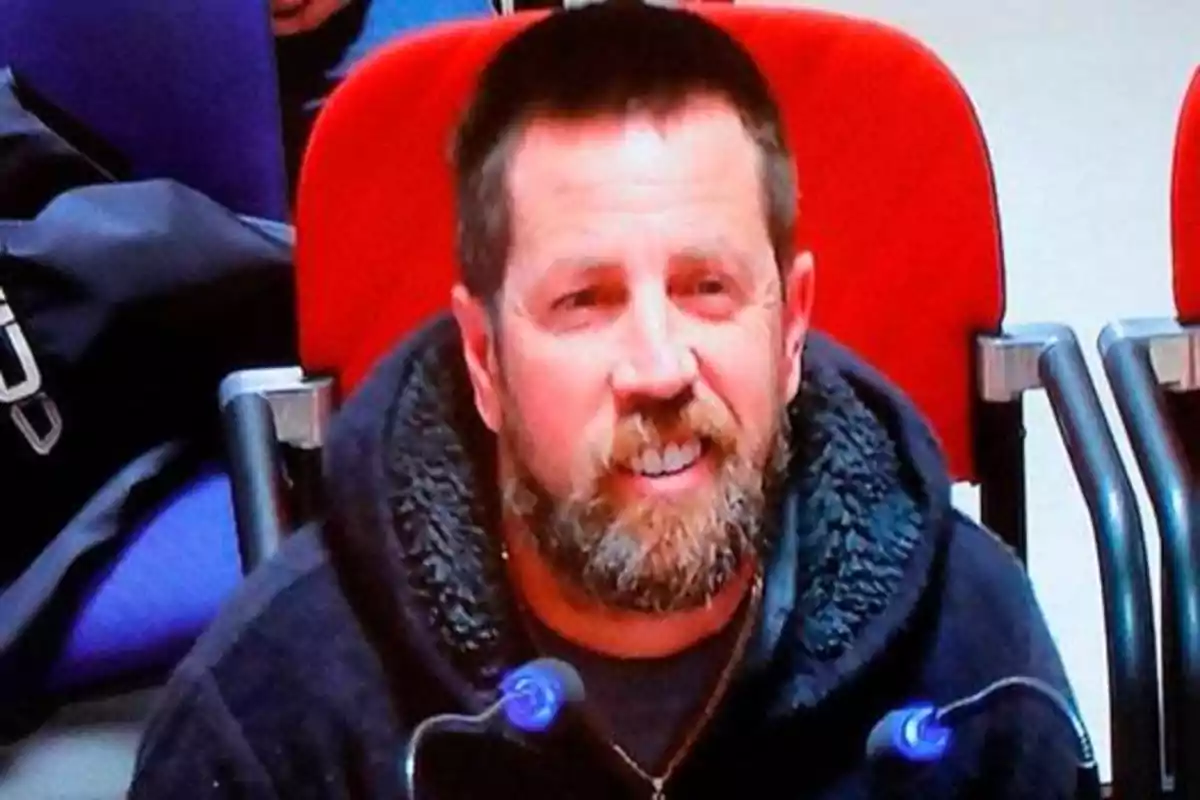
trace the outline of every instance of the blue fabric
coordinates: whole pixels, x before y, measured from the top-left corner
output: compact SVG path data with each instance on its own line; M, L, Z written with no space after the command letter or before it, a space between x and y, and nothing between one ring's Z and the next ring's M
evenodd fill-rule
M218 381L234 369L295 361L290 235L259 218L286 218L286 190L274 45L265 0L208 0L203 2L119 0L0 0L0 283L39 366L42 390L63 421L51 453L39 453L12 424L0 425L0 466L9 521L0 566L0 727L7 729L20 704L40 705L44 691L88 688L103 679L160 675L188 646L241 578L227 479L212 467L196 468L220 446L214 399Z
M138 526L114 567L97 580L79 614L49 679L52 690L66 690L143 671L168 668L183 655L242 579L228 476L211 465Z
M176 440L209 457L221 446L215 395L221 379L234 370L296 361L290 242L284 231L248 224L212 200L171 180L86 186L60 194L32 220L10 224L0 219L0 283L39 365L41 388L58 410L62 434L48 454L35 452L13 424L0 424L0 473L5 474L5 509L19 524L5 532L0 587L11 587L24 599L20 609L9 602L9 588L0 607L0 655L18 638L57 639L66 621L49 624L41 610L51 601L62 610L78 603L75 587L95 570L112 563L129 540L135 522L196 476L197 459L173 465L170 452L142 458L165 441ZM59 590L67 577L71 591Z
M131 178L173 178L237 212L277 220L286 219L287 207L278 88L269 16L265 0L154 0L0 0L0 66L8 62L23 80L128 159Z
M361 30L357 39L349 46L340 62L331 72L340 78L359 60L395 36L439 23L457 20L492 16L495 12L490 0L439 0L435 2L413 2L409 0L372 0L367 6Z

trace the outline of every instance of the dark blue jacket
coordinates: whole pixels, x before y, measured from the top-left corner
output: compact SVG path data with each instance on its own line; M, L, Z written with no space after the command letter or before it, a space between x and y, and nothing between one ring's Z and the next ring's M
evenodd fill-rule
M79 657L77 626L91 615L98 590L147 525L221 451L216 393L221 379L231 371L296 360L291 228L281 224L239 216L204 194L169 179L137 180L86 125L65 123L64 113L0 63L0 740L27 736L63 698L63 685L131 667L105 647L105 658ZM171 635L124 650L142 670L162 670L178 657L171 653L193 623L168 612L153 618L180 622ZM147 610L135 605L129 613L141 619Z
M535 655L515 614L493 531L498 503L491 474L492 439L476 417L453 323L442 318L383 361L337 416L325 461L332 512L326 525L298 534L248 584L177 672L143 744L131 798L401 798L399 754L415 723L435 712L481 710L495 698L495 685L503 672ZM1069 692L1062 666L1021 564L997 539L951 507L947 474L935 440L910 404L879 376L829 340L814 335L806 349L803 390L792 406L794 439L782 543L770 561L757 631L726 699L666 788L666 798L774 797L812 800L1071 797L1077 757L1072 729L1043 703L1013 694L957 728L946 757L920 766L866 760L863 745L875 722L890 709L916 701L947 702L1011 673L1035 676ZM607 750L566 722L550 734L518 741L503 736L434 738L421 756L421 798L651 798L650 787L621 768Z

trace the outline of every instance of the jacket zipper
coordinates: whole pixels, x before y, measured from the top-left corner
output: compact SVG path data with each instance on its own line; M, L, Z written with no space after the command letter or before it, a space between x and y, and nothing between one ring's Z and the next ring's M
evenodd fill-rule
M762 577L760 573L755 577L749 606L736 642L734 652L719 677L715 691L710 696L701 714L691 728L662 773L656 776L647 772L618 744L610 740L608 744L615 753L636 775L649 784L651 791L650 800L666 800L666 785L678 767L687 757L700 735L709 723L725 694L731 680L741 662L744 651L757 617L762 588Z

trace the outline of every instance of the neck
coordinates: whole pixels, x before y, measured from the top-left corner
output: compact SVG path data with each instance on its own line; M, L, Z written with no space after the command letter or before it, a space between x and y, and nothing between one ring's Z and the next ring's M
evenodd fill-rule
M704 607L661 614L616 610L581 597L579 592L564 586L528 539L513 530L514 525L507 525L505 533L509 576L527 607L541 623L561 637L580 647L614 658L641 659L663 658L678 653L721 631L731 622L756 580L755 566L751 563Z

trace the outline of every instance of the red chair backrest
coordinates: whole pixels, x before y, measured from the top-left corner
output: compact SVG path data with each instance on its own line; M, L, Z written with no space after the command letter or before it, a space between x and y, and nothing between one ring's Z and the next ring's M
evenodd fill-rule
M1200 69L1193 76L1184 99L1177 130L1172 174L1171 205L1171 227L1173 262L1173 282L1176 307L1179 318L1187 322L1200 322Z
M974 334L997 331L1003 314L1003 274L993 184L986 147L969 99L945 66L917 42L885 26L821 12L701 5L697 11L727 30L748 48L769 80L784 114L786 134L797 158L800 190L800 243L814 252L817 265L816 324L861 354L900 385L927 414L942 442L956 480L976 478L972 447ZM453 127L485 62L501 43L545 12L445 25L396 41L362 64L334 94L317 122L302 171L297 208L297 270L301 356L307 371L335 375L343 393L350 392L377 359L428 317L445 309L456 274L452 177L447 154Z

